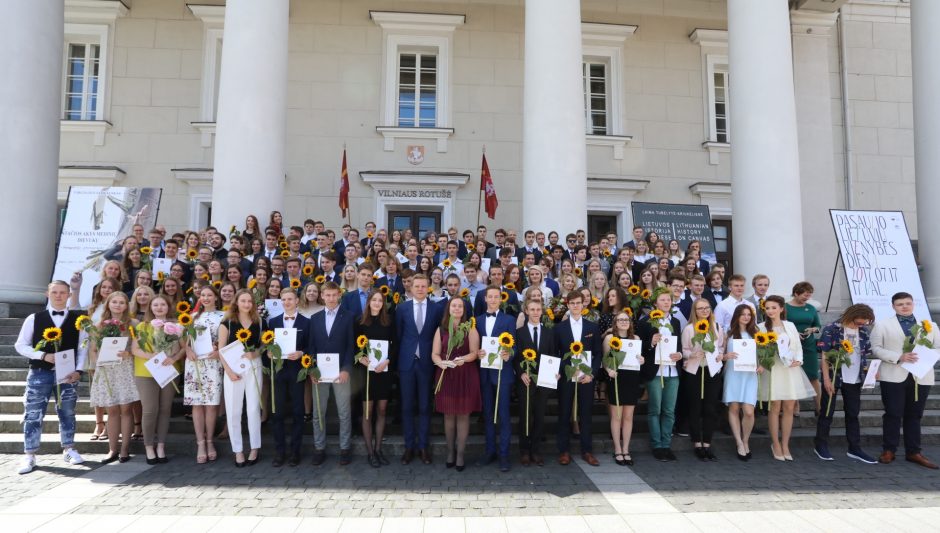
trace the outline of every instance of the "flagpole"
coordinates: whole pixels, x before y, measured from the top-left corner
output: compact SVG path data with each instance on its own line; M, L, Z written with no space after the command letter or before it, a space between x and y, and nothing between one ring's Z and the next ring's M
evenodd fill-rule
M481 164L480 184L481 182L478 194L478 204L477 223L476 227L479 228L481 216L482 202L484 192L483 185L483 177L482 166ZM485 143L482 150L484 158L485 156Z
M347 193L347 206L346 210L347 218L347 223L352 228L351 219L351 203L348 199L348 191ZM347 146L345 141L343 147L344 159L344 163L346 160L346 156ZM349 180L348 177L348 165L347 168L347 184Z

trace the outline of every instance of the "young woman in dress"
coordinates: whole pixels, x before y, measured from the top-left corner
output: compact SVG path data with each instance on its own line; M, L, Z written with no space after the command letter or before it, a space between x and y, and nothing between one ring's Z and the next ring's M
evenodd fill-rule
M590 290L592 301L595 299L600 302L603 302L607 293L608 287L607 279L601 270L590 274L588 286Z
M212 259L207 265L208 269L208 273L212 282L219 281L223 281L224 275L224 271L223 267L222 262L216 259Z
M227 282L231 283L239 289L245 287L242 279L242 272L241 268L237 265L231 265L225 268L225 278Z
M141 269L136 272L133 279L133 289L130 291L123 291L130 296L139 288L144 287L151 288L153 283L153 274L148 270ZM133 301L132 297L130 301Z
M724 380L722 401L728 406L728 419L731 430L736 442L738 460L746 461L751 459L749 439L755 423L755 406L757 402L758 374L763 372L763 368L758 365L757 372L741 371L735 370L735 361L739 355L733 351L733 340L753 339L758 330L753 309L747 305L739 305L733 313L724 356L725 367L723 371Z
M464 454L470 426L470 413L482 410L479 368L476 355L480 346L480 338L476 328L471 327L461 343L449 355L446 350L449 342L449 329L457 327L470 319L465 312L465 305L462 299L454 298L447 303L442 320L435 334L432 347L432 360L438 367L434 380L435 386L442 377L440 392L434 397L436 410L444 414L444 421L447 452L446 464L448 468L456 466L457 471L463 471L465 464ZM449 368L445 361L453 363L455 367Z
M242 232L242 236L248 241L256 239L260 239L263 235L257 217L254 215L248 215L246 218L244 231Z
M803 281L794 285L792 292L791 300L786 304L786 316L796 327L802 340L804 358L802 367L815 391L815 409L817 416L821 410L820 369L820 360L817 342L822 327L820 318L816 307L808 303L814 293L814 287L808 282Z
M135 287L134 284L137 274L142 269L142 255L139 249L135 248L128 251L126 254L122 265L123 271L127 273L127 280L123 283L122 290L126 293L132 292Z
M711 444L713 433L718 424L718 406L722 393L721 375L712 373L705 358L711 358L715 361L723 361L725 338L724 332L717 326L711 305L707 299L700 298L693 303L693 312L688 324L683 330L681 339L684 362L681 382L688 408L687 416L689 421L690 435L696 456L701 460L716 461L717 458L712 449ZM702 333L697 326L699 322L707 323L707 329L703 328L714 345L714 349L706 353L702 346L703 342L693 342L693 337L698 333Z
M139 321L142 320L149 307L151 301L155 295L154 291L149 287L138 287L132 294L130 298L130 313L133 318Z
M108 413L107 430L109 445L109 454L101 463L110 463L119 459L122 463L130 460L129 449L134 421L132 413L132 404L140 399L134 379L134 366L132 353L127 349L120 352L121 362L112 366L97 368L92 383L90 393L90 402L92 406L106 408ZM97 327L102 328L106 322L114 321L119 329L121 337L128 337L130 328L137 323L130 317L128 299L123 292L113 291L104 302L104 311ZM94 365L97 360L99 348L93 341L89 350L89 359Z
M308 283L304 288L300 296L299 313L309 319L317 312L323 309L324 306L320 300L320 287L315 283Z
M630 442L632 434L634 411L640 395L640 370L607 369L608 382L612 388L616 385L616 391L611 391L608 396L611 435L614 447L614 461L620 466L632 466L634 462L630 453ZM615 314L610 334L605 335L603 346L605 356L611 351L610 342L614 336L622 341L632 340L636 342L640 340L634 331L632 318L625 312L621 310ZM638 363L643 364L644 359L640 355Z
M340 285L341 293L357 290L357 265L346 264L343 268L342 279Z
M169 429L170 417L175 390L170 384L161 388L144 363L157 354L156 347L145 347L140 344L138 336L131 341L131 351L134 356L134 376L142 407L142 428L147 464L151 465L168 462L165 450L166 437ZM151 324L155 330L161 329L164 323L174 323L175 310L171 310L168 300L163 296L158 295L152 299L142 322ZM166 358L163 365L173 365L185 355L181 343L177 342L164 351Z
M223 283L221 287L217 290L219 297L219 305L218 309L223 312L227 311L232 307L237 289L232 283ZM204 285L206 286L215 289L212 285Z
M171 308L175 310L176 306L183 298L182 284L178 280L171 278L166 278L161 287L159 294L166 296L171 305Z
M236 374L222 358L221 362L224 370L223 391L229 437L235 457L235 467L256 464L260 458L261 434L261 412L260 383L262 376L260 361L260 353L256 350L247 351L243 357L249 361L249 370L242 375ZM246 289L236 293L235 304L227 313L218 330L218 337L221 345L225 346L236 341L238 332L243 329L249 332L248 346L257 347L260 342L260 337L265 327L259 315L251 294ZM250 452L246 460L243 448L242 429L241 422L243 407L247 410L248 426L250 438Z
M803 355L801 340L794 324L786 320L785 303L782 297L775 295L766 297L764 310L765 320L758 328L764 332L776 332L779 338L787 338L789 355L784 357L779 352L774 359L774 364L769 372L762 373L760 379L760 395L762 400L771 402L768 417L774 459L781 461L793 461L789 446L789 441L792 431L794 415L798 407L799 400L811 397L816 393L802 369Z
M184 405L192 406L192 419L197 445L196 462L200 464L217 459L217 453L213 441L223 385L223 369L218 351L219 343L218 338L219 328L225 315L218 307L220 297L213 287L207 286L199 290L199 312L194 318L194 324L197 328L204 327L211 336L213 350L208 354L197 354L189 343L185 347L186 360L184 374Z
M388 369L394 368L397 360L397 344L395 336L395 329L392 318L386 310L386 298L381 292L375 291L369 294L367 301L367 308L357 322L355 337L364 336L370 340L382 340L389 341L389 353L385 354L383 360L371 371L368 357L361 357L356 366L357 377L355 381L363 386L360 390L363 401L363 412L370 415L362 417L362 428L369 465L376 468L389 463L381 449L385 429L387 405L391 397L392 376ZM365 395L366 372L369 376L368 402Z

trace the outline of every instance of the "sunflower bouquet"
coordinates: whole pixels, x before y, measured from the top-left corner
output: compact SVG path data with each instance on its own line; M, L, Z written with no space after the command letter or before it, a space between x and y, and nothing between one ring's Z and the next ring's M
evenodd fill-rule
M570 364L566 365L564 370L567 380L571 381L579 372L584 375L592 376L592 368L582 358L584 354L584 346L582 342L578 341L573 341L569 346L569 351L564 354L563 360L571 360ZM573 409L574 415L574 421L577 422L578 414L577 401L578 403L578 394L577 389L579 381L575 379L575 389Z
M513 352L513 347L515 343L514 338L509 332L503 332L498 338L499 350L495 353L491 353L487 354L488 363L491 367L496 360L496 359L507 353L511 356ZM494 411L494 424L496 423L499 403L499 395L501 384L501 379L502 373L501 368L498 372L497 381L496 399Z
M623 349L622 339L614 335L610 339L608 345L610 349L602 358L602 364L606 370L615 372L614 379L615 400L618 407L621 405L619 399L619 389L617 385L618 377L616 373L619 368L623 363L627 354ZM619 418L620 412L618 408L617 412Z
M929 320L925 319L911 327L910 335L905 340L903 348L904 353L912 352L917 344L918 345L933 349L933 344L928 337L933 330L933 323ZM919 387L914 386L915 398L915 402L918 401L918 391Z
M715 344L712 331L714 331L708 318L697 321L694 325L694 334L692 338L692 345L699 344L706 357L715 351ZM704 399L704 390L705 370L706 368L705 361L702 362L701 391L701 399Z
M758 365L768 371L771 371L776 362L776 359L779 351L777 343L778 337L777 332L759 332L755 334L755 339ZM773 381L772 376L769 380L770 386L768 398L772 398L772 393ZM763 400L761 400L761 409L763 404Z
M265 293L265 288L263 285L259 285L256 279L252 279L247 282L246 287L250 293L252 297L254 303L256 307L264 305Z
M321 373L314 358L311 355L305 354L301 358L301 368L297 378L297 382L302 382L310 378L314 379L314 393L316 404L318 418L321 431L325 430L320 399L318 391L319 380L321 376Z
M851 354L854 353L854 347L849 340L843 339L839 344L837 348L822 353L828 363L833 369L832 381L834 384L841 366L851 366ZM830 414L834 394L829 397L826 413Z
M363 357L368 360L364 363L360 363L366 365L366 390L365 401L367 404L370 400L370 373L371 375L369 356L371 354L377 362L381 362L383 355L381 350L372 347L367 336L363 335L359 335L356 340L356 344L359 350L356 355L356 360L360 362ZM369 418L369 412L371 409L366 411L365 416L367 421Z
M448 342L445 356L445 360L449 361L453 351L457 347L463 344L466 337L471 329L475 328L476 324L475 318L471 317L470 320L455 325L453 317L448 324ZM434 391L435 395L439 393L441 388L443 379L447 368L443 368Z
M141 256L140 260L141 264L140 270L152 271L152 259L151 255L153 251L150 246L144 246L139 249Z
M63 334L61 329L57 327L52 327L43 329L42 337L33 349L38 351L50 345L53 346L53 351L58 353ZM61 406L61 396L60 385L57 380L56 387L56 405Z
M520 367L523 373L529 377L530 384L537 380L538 371L537 368L537 354L536 350L529 348L522 350L522 360L520 364ZM530 395L530 387L526 385L526 436L529 436L529 417Z
M551 327L560 321L567 311L567 303L564 297L559 296L551 299L545 311L545 315L549 320L550 324L546 324L546 327Z
M275 375L283 368L283 354L280 346L275 343L275 332L268 330L263 332L260 339L261 343L260 349L268 354L269 362L269 368L262 367L262 372L269 376L271 393L271 405L272 413L276 413L275 390Z
M500 310L507 313L512 314L517 314L519 310L518 305L509 303L510 301L510 293L505 290L500 292ZM508 288L508 286L504 288Z
M140 323L136 328L132 329L136 335L138 344L146 353L157 354L163 352L166 356L175 351L173 348L178 347L180 341L183 336L184 329L180 324L173 322L155 319L148 323L144 322ZM178 394L180 391L174 380L173 385Z
M441 264L443 271L444 278L445 277L450 274L457 273L457 268L449 258L444 258Z

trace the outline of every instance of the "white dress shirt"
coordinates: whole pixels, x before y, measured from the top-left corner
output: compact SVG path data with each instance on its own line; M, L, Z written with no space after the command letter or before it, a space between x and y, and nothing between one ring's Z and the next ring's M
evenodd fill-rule
M338 307L333 309L326 308L324 309L325 315L325 324L327 335L330 335L338 310Z
M41 360L47 353L35 349L32 343L32 339L34 331L35 314L31 314L24 321L14 346L15 350L21 355L30 359ZM83 330L79 335L78 347L76 351L76 369L83 370L86 365L88 346L87 340L88 336ZM68 313L67 309L54 311L63 311L64 315L53 315L52 318L55 327L62 329ZM54 309L48 304L45 313L51 313Z

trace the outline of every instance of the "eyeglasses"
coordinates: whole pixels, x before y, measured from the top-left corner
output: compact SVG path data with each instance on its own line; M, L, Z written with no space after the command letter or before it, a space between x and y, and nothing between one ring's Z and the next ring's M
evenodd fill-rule
M618 318L617 317L616 322L630 322L630 319L628 318Z

